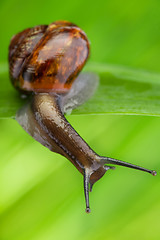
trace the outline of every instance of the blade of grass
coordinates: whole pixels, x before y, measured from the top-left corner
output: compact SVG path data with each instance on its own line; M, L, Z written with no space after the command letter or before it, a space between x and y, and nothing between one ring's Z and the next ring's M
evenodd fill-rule
M73 114L118 114L137 115L160 116L160 73L148 72L143 70L135 69L117 65L104 64L98 63L89 63L85 69L85 71L90 71L98 73L100 77L100 83L98 88L94 96L87 102L73 111ZM14 117L17 110L23 105L26 100L20 98L19 94L14 89L11 85L7 71L7 64L0 64L0 77L1 81L0 98L0 118L9 118Z

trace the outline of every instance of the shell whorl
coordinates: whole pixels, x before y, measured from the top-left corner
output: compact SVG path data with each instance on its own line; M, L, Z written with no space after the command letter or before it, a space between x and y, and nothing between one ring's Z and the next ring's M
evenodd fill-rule
M46 92L56 92L60 93L67 92L70 88L74 80L83 67L89 55L89 42L85 33L78 27L70 22L62 21L58 21L47 25L42 25L27 29L12 37L9 49L9 59L10 77L13 84L16 88L23 91Z

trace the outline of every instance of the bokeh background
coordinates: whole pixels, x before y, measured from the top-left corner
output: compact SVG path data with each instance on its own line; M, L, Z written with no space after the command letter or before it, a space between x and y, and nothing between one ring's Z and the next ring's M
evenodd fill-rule
M86 215L84 209L83 180L78 171L64 158L47 150L24 132L14 119L0 119L0 240L59 240L63 239L70 240L95 240L100 239L119 240L123 239L160 240L160 180L159 175L153 177L148 174L130 169L119 167L114 171L109 171L95 186L90 196L92 214ZM83 0L76 1L72 0L65 1L45 0L0 0L0 30L1 34L0 41L0 67L7 63L8 46L11 36L25 28L40 24L47 24L56 20L69 20L82 27L89 37L91 44L91 53L90 62L107 63L132 67L136 69L143 69L160 73L160 2L156 0L99 0L98 2ZM160 121L159 117L92 115L69 115L68 119L75 128L94 150L101 154L124 160L153 169L160 170Z

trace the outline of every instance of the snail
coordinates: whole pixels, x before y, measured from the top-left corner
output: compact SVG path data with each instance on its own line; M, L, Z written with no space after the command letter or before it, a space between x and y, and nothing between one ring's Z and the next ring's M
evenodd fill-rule
M89 56L90 47L88 38L84 32L76 25L67 21L57 21L47 25L40 25L25 30L12 37L9 48L9 64L10 78L13 86L23 94L30 94L31 97L28 104L18 111L16 118L20 124L33 138L52 151L62 155L68 159L78 170L84 176L84 190L86 206L86 212L90 213L89 196L89 191L92 191L93 184L99 180L109 169L115 169L110 164L123 166L136 169L156 175L156 171L154 171L141 167L122 161L108 157L100 156L92 150L89 146L74 129L65 118L64 114L86 101L94 92L98 83L98 76L92 73L80 73Z

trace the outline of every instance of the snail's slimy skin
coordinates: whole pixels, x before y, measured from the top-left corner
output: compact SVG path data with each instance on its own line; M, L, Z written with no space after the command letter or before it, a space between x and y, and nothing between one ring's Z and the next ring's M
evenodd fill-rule
M26 106L19 111L16 118L20 124L33 138L52 151L60 154L67 158L79 171L80 173L84 175L84 187L86 202L86 212L90 212L89 201L89 187L92 192L92 185L96 182L104 175L107 170L115 168L104 164L112 164L124 166L136 169L150 173L156 176L156 172L134 165L118 160L97 155L80 136L69 123L64 116L62 111L63 107L61 102L63 98L59 95L55 94L43 93L36 93L33 97L31 103Z
M68 159L78 170L84 177L84 188L86 203L86 212L90 213L89 200L89 189L91 192L93 184L101 178L105 174L107 170L115 168L104 164L112 164L119 165L136 169L156 175L156 172L131 164L111 158L100 156L94 152L69 123L63 113L70 112L76 107L83 103L92 96L98 84L98 79L96 75L92 74L79 74L87 60L89 55L89 42L85 33L76 25L66 21L59 21L46 25L42 25L27 29L19 33L12 38L9 48L9 64L11 81L15 88L24 93L32 93L32 100L18 112L16 118L20 124L33 138L52 151L60 154Z
M104 175L105 171L103 167L104 163L100 163L100 158L88 145L79 135L69 123L64 116L60 108L60 104L61 98L56 94L41 93L33 95L32 102L17 114L17 120L29 134L42 144L47 147L52 151L60 154L69 159L82 174L83 174L86 168L89 173L94 175L94 172L99 171L99 176L91 177L90 176L90 180L93 184L93 178L95 183L100 177Z

